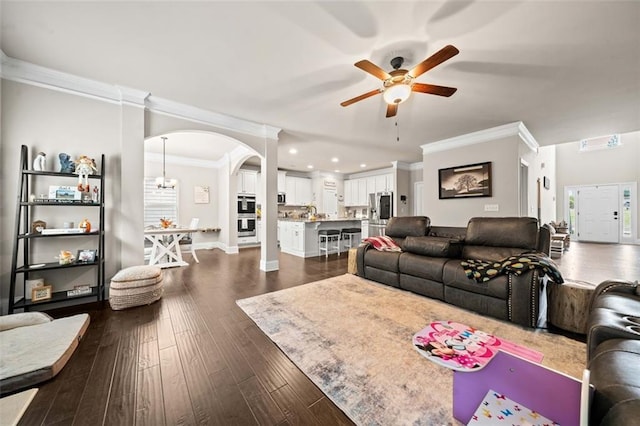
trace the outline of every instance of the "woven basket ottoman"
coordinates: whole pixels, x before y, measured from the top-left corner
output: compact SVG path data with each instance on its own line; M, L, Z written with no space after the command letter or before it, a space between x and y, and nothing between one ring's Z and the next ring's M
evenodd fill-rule
M109 294L109 301L110 305L113 310L120 310L132 307L146 305L150 304L160 299L163 293L163 276L161 268L154 266L143 265L125 268L117 273L111 280Z

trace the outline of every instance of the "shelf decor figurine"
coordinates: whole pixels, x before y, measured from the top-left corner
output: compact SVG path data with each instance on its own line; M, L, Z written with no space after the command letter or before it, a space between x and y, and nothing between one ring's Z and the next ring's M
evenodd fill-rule
M33 170L36 171L45 171L46 169L46 154L43 152L39 152L35 158L33 162Z
M75 162L75 173L78 174L78 190L82 192L90 192L90 187L88 181L88 176L97 171L95 160L83 155L78 158Z
M79 224L79 228L85 230L83 231L87 233L91 232L91 224L85 217Z
M65 250L61 250L58 258L59 260L59 264L61 265L65 265L72 264L75 260L75 256L69 251Z
M75 165L71 159L70 155L66 153L60 153L58 157L59 157L60 163L60 172L63 173L73 173L75 169Z

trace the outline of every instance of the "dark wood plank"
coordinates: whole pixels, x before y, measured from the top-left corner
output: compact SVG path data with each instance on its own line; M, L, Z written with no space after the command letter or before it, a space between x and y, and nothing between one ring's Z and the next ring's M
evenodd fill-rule
M133 424L135 417L135 389L137 377L138 357L138 329L134 322L128 322L121 334L114 370L112 385L105 420L106 424Z
M160 362L162 375L163 397L165 410L166 422L171 425L184 424L195 424L195 418L190 399L179 354L176 346L172 346L160 350Z
M280 408L285 414L287 421L292 425L321 425L321 424L307 407L298 397L296 393L289 385L286 385L281 388L271 393L272 396Z
M165 424L164 406L164 402L162 386L162 377L159 364L142 370L138 371L137 389L136 396L136 419L135 424L138 426L160 426Z
M286 420L284 415L267 390L263 386L261 382L256 377L252 377L238 385L240 390L257 420L259 424L276 424Z
M335 405L326 397L324 397L309 407L309 409L314 415L321 425L333 425L337 426L342 425L351 425L352 421Z
M225 425L253 425L258 423L245 399L235 381L234 377L228 369L223 369L211 375L210 378L215 387L216 393L222 408L222 418Z
M215 396L215 391L206 372L204 364L197 346L197 340L188 332L184 332L176 336L178 349L183 367L187 389L188 387L192 407L198 424L224 425L221 408Z

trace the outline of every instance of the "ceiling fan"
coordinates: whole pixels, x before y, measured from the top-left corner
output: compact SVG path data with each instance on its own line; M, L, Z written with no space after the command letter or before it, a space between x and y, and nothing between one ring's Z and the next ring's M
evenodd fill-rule
M454 94L457 88L420 83L413 81L420 75L458 54L459 50L450 44L443 48L408 71L400 68L405 60L401 57L395 57L390 61L393 71L387 72L368 60L361 60L353 65L367 72L383 81L383 87L366 93L341 103L345 107L372 96L382 93L387 106L386 117L392 117L396 115L399 104L407 100L412 92L418 92L448 97Z

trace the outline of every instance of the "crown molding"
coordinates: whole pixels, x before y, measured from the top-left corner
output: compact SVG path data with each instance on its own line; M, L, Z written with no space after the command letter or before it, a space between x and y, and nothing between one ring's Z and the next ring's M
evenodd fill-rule
M182 165L192 167L211 168L220 169L228 160L224 157L216 161L212 160L205 160L180 156L166 155L165 160L165 164L178 165ZM153 153L147 152L145 155L145 161L156 163L162 163L163 159L163 155L159 153Z
M128 104L134 106L145 108L145 103L146 99L150 96L150 92L143 91L122 86L116 86L120 94L120 99L123 104Z
M121 99L121 94L117 87L112 85L58 71L7 56L4 52L1 54L2 65L0 69L2 78L8 80L50 89L112 103L120 103Z
M411 163L410 166L410 170L412 171L419 170L423 170L424 167L424 163L422 162L418 162L414 163Z
M151 111L192 121L256 137L278 140L279 128L201 109L196 107L153 96L147 91L109 84L94 80L55 70L10 57L0 50L0 75L3 79L50 89L120 105L124 104L143 107Z
M282 129L257 123L210 111L151 95L146 100L146 106L150 111L187 120L249 135L269 139L278 140L278 134Z
M522 121L520 121L479 131L422 145L423 155L427 155L431 153L439 152L487 142L510 136L517 136L534 152L538 151L539 145L535 139L528 130Z
M409 171L411 166L410 163L408 163L400 161L392 161L392 165L394 169Z

